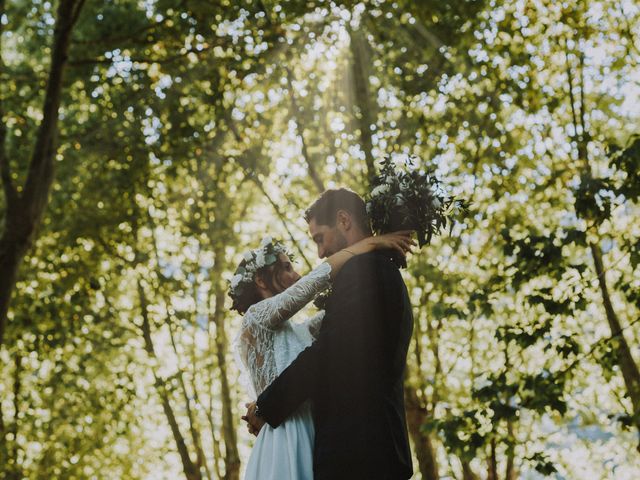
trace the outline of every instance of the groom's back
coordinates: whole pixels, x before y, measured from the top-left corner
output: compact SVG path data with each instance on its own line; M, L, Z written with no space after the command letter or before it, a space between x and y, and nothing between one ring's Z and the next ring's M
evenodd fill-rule
M334 291L327 305L325 321L320 334L332 338L327 344L325 360L314 397L314 409L316 417L315 478L387 479L409 478L412 474L411 458L406 428L403 393L403 380L407 351L413 327L411 308L405 285L398 270L384 252L373 252L355 257L346 264L334 282ZM341 322L339 338L333 335L337 322Z

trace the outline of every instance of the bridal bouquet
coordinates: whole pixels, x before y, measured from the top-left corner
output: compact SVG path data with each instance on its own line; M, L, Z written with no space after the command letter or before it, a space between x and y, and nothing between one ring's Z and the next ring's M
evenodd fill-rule
M453 227L453 220L468 208L463 201L445 194L441 183L429 169L418 169L415 164L415 158L409 156L403 163L386 156L380 164L380 173L373 179L373 188L366 200L367 212L371 220L373 232L379 234L400 230L416 230L419 247L430 243L433 236L438 234L449 225Z

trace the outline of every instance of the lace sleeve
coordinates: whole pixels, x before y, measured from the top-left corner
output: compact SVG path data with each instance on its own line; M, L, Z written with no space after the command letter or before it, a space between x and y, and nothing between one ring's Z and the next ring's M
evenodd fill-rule
M234 355L241 372L240 381L247 389L252 398L264 390L277 376L277 368L275 354L274 338L278 326L304 307L319 293L328 287L330 283L331 266L325 262L300 279L293 285L281 293L257 303L248 309L243 318L242 327L233 342Z
M248 324L257 324L263 327L270 328L276 328L282 323L290 318L312 300L318 294L330 286L330 279L331 267L327 262L323 262L322 264L300 279L293 285L281 293L266 299L252 306L245 316Z
M307 329L313 338L317 340L322 322L323 318L324 320L325 311L321 310L304 322L303 324Z

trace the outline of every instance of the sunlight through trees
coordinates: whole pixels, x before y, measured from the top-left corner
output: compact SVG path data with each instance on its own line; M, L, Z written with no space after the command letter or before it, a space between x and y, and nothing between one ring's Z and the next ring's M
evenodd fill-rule
M415 155L434 168L455 195L471 202L468 218L409 258L403 274L413 301L415 325L407 369L405 397L416 478L513 480L517 478L632 479L640 477L640 222L640 6L629 0L550 1L424 0L303 1L261 0L194 2L160 0L0 0L0 338L0 477L9 479L133 478L240 479L253 442L240 418L250 397L241 384L229 345L241 323L227 296L228 283L243 251L256 246L265 233L282 239L295 254L300 273L319 263L301 212L324 189L343 185L365 195L376 172L376 161L390 154Z

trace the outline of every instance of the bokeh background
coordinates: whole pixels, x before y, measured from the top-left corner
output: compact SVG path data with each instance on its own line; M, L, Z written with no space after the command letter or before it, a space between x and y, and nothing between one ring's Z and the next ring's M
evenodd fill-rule
M640 189L640 25L640 7L635 0L433 0L300 1L272 0L0 0L0 170L3 192L0 201L0 477L8 479L238 479L253 442L240 420L247 397L229 347L241 319L229 309L226 286L243 250L255 247L265 233L282 238L294 252L301 274L319 263L300 212L325 188L344 186L366 195L379 158L417 155L421 166L431 166L454 195L472 202L467 219L414 255L403 273L412 298L416 323L407 366L406 405L417 479L640 479L639 429L640 425L640 229L638 201Z

